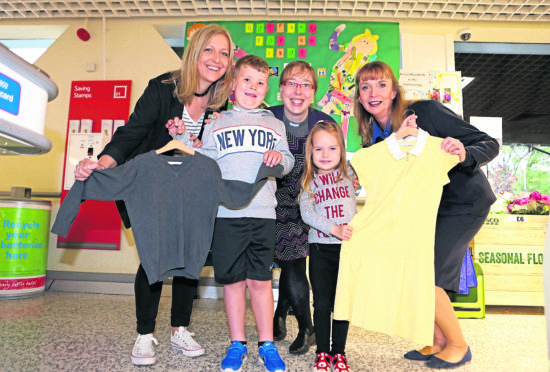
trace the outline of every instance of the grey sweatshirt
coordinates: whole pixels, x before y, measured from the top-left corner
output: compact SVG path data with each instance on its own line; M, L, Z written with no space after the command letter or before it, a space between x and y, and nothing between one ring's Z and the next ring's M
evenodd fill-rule
M222 203L236 208L247 204L254 194L263 184L268 176L281 176L282 166L270 168L263 165L257 173L259 183L254 184L223 180L218 165L212 159L200 154L177 157L158 155L154 151L150 151L114 168L94 171L85 182L76 181L64 200L57 215L51 232L65 237L77 215L82 199L105 200L123 200L127 207L128 214L132 222L133 232L141 263L151 284L171 276L182 276L194 279L198 279L211 245L214 223L218 204Z
M258 109L250 110L235 107L230 110L223 112L221 117L205 126L202 147L194 149L216 160L221 170L223 179L250 182L255 180L258 169L263 162L263 156L266 151L273 150L280 152L284 157L280 163L283 167L283 174L287 174L292 168L294 164L294 158L288 147L285 128L283 122L275 118L270 111ZM247 217L276 219L275 208L277 202L275 197L276 181L271 178L260 190L246 207L238 209L227 208L223 206L218 207L218 217L225 218L236 218ZM181 135L175 137L190 146L189 133L185 132Z
M305 223L311 226L309 233L309 243L315 243L332 244L341 243L341 240L331 235L330 231L333 225L340 225L349 223L357 211L355 193L353 183L350 179L339 176L339 171L334 171L330 173L322 175L316 175L310 184L310 188L313 193L312 199L307 192L303 192L300 196L300 204L301 216ZM354 176L353 171L348 166L348 175Z

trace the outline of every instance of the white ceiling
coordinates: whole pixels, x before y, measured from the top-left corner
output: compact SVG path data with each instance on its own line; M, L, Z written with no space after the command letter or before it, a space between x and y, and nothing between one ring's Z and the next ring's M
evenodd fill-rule
M82 17L86 18L145 17L209 16L228 17L256 16L261 17L283 16L296 17L344 17L351 19L367 17L453 20L468 21L503 21L550 22L550 0L496 0L412 1L322 0L112 0L92 1L86 0L48 1L10 0L0 2L0 19L73 18Z

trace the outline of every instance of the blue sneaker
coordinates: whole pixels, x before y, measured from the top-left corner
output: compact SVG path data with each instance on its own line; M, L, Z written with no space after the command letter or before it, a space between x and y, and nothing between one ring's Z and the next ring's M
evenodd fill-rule
M233 341L231 345L227 349L227 353L225 357L221 363L221 372L239 372L242 370L242 366L247 357L246 355L247 351L247 347L238 341Z
M267 341L259 349L259 355L260 353L259 361L264 364L266 372L282 372L286 371L286 366L284 362L279 355L277 347L271 342Z

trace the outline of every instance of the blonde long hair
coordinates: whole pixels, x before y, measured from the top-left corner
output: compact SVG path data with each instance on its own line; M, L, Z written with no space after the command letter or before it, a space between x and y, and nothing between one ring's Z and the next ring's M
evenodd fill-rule
M307 192L311 198L313 194L310 185L314 178L318 170L313 161L313 136L320 131L325 131L336 137L340 148L341 153L340 162L337 169L342 177L350 178L347 173L346 150L344 138L342 131L339 125L333 122L325 121L318 121L311 130L307 138L305 145L305 155L304 170L300 181L301 189L300 195L305 192Z
M221 78L214 82L210 89L207 107L211 109L216 110L223 106L228 99L231 85L233 78L233 70L232 66L234 53L232 41L229 32L217 24L209 24L199 29L193 33L189 42L185 49L180 70L173 71L171 77L167 82L174 82L176 86L174 93L182 103L188 104L193 97L198 85L198 74L197 67L199 58L203 52L208 42L215 36L219 34L223 35L227 38L229 46L229 54L227 70Z
M361 137L363 146L367 147L372 145L373 125L374 118L363 106L359 100L360 96L359 84L364 81L371 80L376 80L387 79L391 81L392 89L396 94L393 100L390 118L391 128L392 132L397 131L403 120L403 115L409 104L409 102L404 99L404 95L401 87L391 67L385 63L380 61L375 61L363 65L357 72L355 78L356 91L354 97L354 115L358 123L358 133ZM387 123L378 123L383 126Z

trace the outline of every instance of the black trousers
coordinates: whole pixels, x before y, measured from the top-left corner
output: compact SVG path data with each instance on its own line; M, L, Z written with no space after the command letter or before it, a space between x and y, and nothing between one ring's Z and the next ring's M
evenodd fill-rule
M322 244L310 243L309 264L309 275L312 287L314 312L313 316L317 347L316 353L326 352L332 355L337 354L345 354L345 348L349 326L349 321L331 320L331 316L334 306L340 257L341 244ZM331 345L331 329L332 331L332 348Z
M140 264L135 279L135 294L137 325L137 332L140 334L148 334L154 332L163 283L159 282L149 285L146 273ZM188 326L190 322L194 298L197 292L198 284L198 280L194 280L183 277L173 277L172 290L171 323L172 327Z

